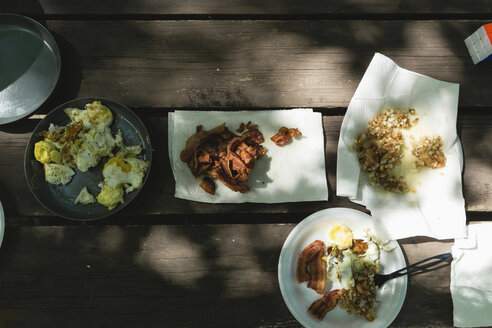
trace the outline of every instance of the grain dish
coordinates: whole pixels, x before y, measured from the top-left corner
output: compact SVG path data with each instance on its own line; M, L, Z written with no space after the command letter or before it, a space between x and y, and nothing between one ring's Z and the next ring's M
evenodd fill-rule
M387 191L400 193L415 192L415 185L408 179L408 175L418 173L420 169L427 167L431 169L441 168L445 165L446 157L443 152L443 139L439 136L422 136L418 141L412 133L412 128L416 126L420 120L415 109L403 110L399 109L385 108L367 123L367 132L358 135L354 142L354 149L357 153L361 169L365 172L368 179L373 186L378 186Z

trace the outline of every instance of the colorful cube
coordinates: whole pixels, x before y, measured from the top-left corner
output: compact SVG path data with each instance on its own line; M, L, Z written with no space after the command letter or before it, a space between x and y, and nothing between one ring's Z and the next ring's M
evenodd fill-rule
M477 31L476 31L464 40L474 64L484 62L492 59L492 46L491 42L492 38L492 23L481 26Z

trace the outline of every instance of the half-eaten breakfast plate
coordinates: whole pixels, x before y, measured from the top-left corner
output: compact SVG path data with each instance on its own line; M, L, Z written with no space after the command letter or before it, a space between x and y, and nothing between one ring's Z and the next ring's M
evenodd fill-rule
M355 239L364 237L366 228L373 233L372 217L362 212L345 208L331 208L314 213L303 220L292 230L285 242L281 251L278 267L278 276L281 293L288 308L295 318L305 327L360 327L383 328L389 326L397 316L404 302L407 286L407 277L403 276L389 281L376 291L377 306L375 307L376 319L370 323L362 316L358 317L349 313L337 306L326 314L321 321L307 311L311 304L323 296L307 286L306 282L298 283L296 271L299 256L305 247L316 240L329 241L329 232L334 226L343 225L351 230ZM395 248L388 252L380 251L380 273L390 273L406 266L405 258L398 244L394 241L389 241ZM327 282L325 292L330 290L331 282Z
M115 213L132 201L143 187L149 174L152 157L152 151L148 132L138 116L126 106L112 100L103 98L79 98L60 105L48 114L36 127L26 147L24 166L26 179L33 194L42 205L57 215L79 221L99 219ZM51 181L47 181L49 175Z

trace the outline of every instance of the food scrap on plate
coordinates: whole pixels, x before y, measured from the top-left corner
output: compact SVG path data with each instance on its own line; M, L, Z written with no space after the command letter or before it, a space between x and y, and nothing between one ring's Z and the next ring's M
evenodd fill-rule
M364 316L367 321L373 321L376 317L375 308L377 304L376 297L377 286L374 281L374 275L380 272L380 250L388 252L394 248L386 241L382 241L377 238L367 229L365 239L355 239L351 230L342 224L332 227L328 235L329 243L325 244L323 241L317 240L306 246L299 256L296 269L297 279L299 283L307 281L307 286L323 296L311 304L308 311L320 320L338 304L346 311L357 316ZM332 289L325 292L329 281L333 282Z

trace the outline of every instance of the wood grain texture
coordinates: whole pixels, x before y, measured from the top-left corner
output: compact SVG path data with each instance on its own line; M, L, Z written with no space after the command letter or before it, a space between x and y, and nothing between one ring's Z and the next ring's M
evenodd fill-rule
M217 14L234 15L241 14L245 15L284 14L312 14L316 15L325 14L337 15L350 14L427 14L431 15L442 14L480 14L491 13L492 9L489 3L478 0L460 0L456 1L430 0L407 0L391 1L377 0L365 1L361 0L349 1L340 0L332 1L322 1L310 0L306 1L286 0L241 0L230 3L218 0L205 1L195 0L168 0L164 1L156 0L126 1L109 0L101 1L92 0L88 1L64 0L3 0L0 4L0 11L28 14L108 14L112 15L125 14L157 14L170 15Z
M336 197L336 156L339 132L343 116L323 116L325 140L326 169L329 183L330 196L328 201L302 203L302 207L297 203L265 204L223 204L219 205L194 202L174 198L174 180L169 163L167 141L167 117L140 114L141 117L149 132L154 150L151 172L148 181L139 195L124 211L124 216L153 215L163 214L172 216L177 215L224 215L234 222L238 215L243 215L242 220L251 215L251 222L256 222L254 216L261 215L261 220L269 219L264 216L282 214L295 222L313 212L329 207L349 207L359 209L364 208L351 202L346 197ZM492 211L492 192L490 186L492 147L492 114L482 113L464 112L459 115L458 129L464 151L465 164L464 177L464 194L468 212L483 212ZM31 132L20 133L0 132L0 195L7 217L30 216L46 217L51 214L39 204L29 191L26 180L21 178L23 174L24 151ZM25 120L25 128L30 131L29 124L34 125L38 120Z
M151 21L131 20L59 21L44 22L53 33L60 47L62 62L62 77L53 97L57 103L77 97L98 95L111 98L133 107L194 108L246 108L315 107L324 108L347 107L354 92L375 52L382 52L403 67L442 80L460 84L460 106L473 107L492 106L492 93L482 91L481 86L488 85L492 71L492 65L485 64L474 66L463 40L480 26L489 21L452 21L448 20L430 21L265 21L261 20L207 21Z
M255 225L171 226L44 227L8 228L0 253L0 274L2 298L0 298L0 327L31 327L35 326L72 327L300 327L285 305L279 290L277 275L278 256L285 239L295 225ZM406 300L392 327L416 327L428 322L434 327L452 327L452 307L449 288L449 264L441 269L410 278ZM448 252L451 246L449 241L439 242L414 238L401 241L401 245L407 260L411 263L432 255Z

